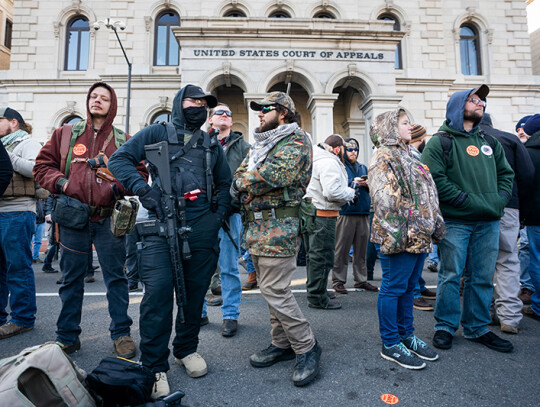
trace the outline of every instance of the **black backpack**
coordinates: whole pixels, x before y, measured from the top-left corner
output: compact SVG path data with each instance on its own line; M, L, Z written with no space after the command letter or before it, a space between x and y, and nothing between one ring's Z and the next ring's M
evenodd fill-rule
M139 363L121 358L107 357L101 361L99 365L87 376L86 381L91 390L103 399L103 407L132 406L137 406L151 401L151 396L152 388L155 382L155 378L151 371Z
M447 163L448 167L450 167L453 165L453 161L450 156L450 152L453 146L453 136L446 132L442 131L433 135L433 136L439 138L445 159ZM492 136L482 132L481 131L480 136L489 144L493 151L495 150L495 147L498 141Z

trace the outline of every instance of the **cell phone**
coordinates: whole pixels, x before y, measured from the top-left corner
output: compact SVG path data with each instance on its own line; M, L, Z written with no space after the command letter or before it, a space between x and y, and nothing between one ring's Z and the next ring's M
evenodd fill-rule
M368 176L366 175L364 175L360 177L362 180L367 180Z

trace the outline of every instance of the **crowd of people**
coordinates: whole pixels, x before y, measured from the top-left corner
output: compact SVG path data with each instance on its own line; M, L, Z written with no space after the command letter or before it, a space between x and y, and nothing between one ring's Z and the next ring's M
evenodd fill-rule
M305 250L307 306L323 311L343 308L336 295L347 295L348 262L352 261L353 288L378 293L377 305L382 357L409 369L421 369L439 358L437 351L415 335L413 309L434 310L435 332L431 342L435 349L449 349L461 324L464 338L500 352L512 352L513 344L488 328L496 324L504 334L518 334L522 315L540 319L540 113L522 118L516 126L516 135L495 129L485 107L490 88L485 85L453 93L447 102L446 121L430 139L422 125L412 123L405 109L399 108L375 116L369 131L375 149L368 165L358 162L359 140L333 134L317 145L302 128L294 102L286 92L273 92L249 105L261 121L250 146L241 133L234 132L231 108L197 86L187 84L174 97L171 122L150 125L131 137L113 125L117 109L116 93L110 85L98 81L87 91L87 120L57 129L43 147L31 137L32 128L15 109L7 107L0 111L0 340L33 329L37 307L32 262L38 260L43 224L52 224L43 272L55 273L52 262L60 247L60 296L62 304L57 321L56 342L67 354L79 351L84 284L93 281L92 246L96 250L107 292L110 336L117 354L128 359L136 356L155 376L152 398L168 396L169 341L174 329L172 348L175 363L184 366L189 377L203 377L208 371L205 359L197 352L200 326L208 323L206 305L222 305L222 337L237 335L242 290L258 288L270 311L271 344L248 357L252 367L263 368L295 358L292 380L296 387L310 384L319 374L322 347L291 291L291 279L298 266L300 246ZM128 314L129 292L141 284L145 288L140 308L140 342L137 347L131 336L132 320ZM425 267L438 273L437 292L427 289L421 274ZM383 277L379 288L371 283L376 255L380 260ZM248 279L241 285L239 262L247 265ZM179 310L173 322L174 302ZM212 280L212 296L206 297ZM436 299L435 307L425 299Z

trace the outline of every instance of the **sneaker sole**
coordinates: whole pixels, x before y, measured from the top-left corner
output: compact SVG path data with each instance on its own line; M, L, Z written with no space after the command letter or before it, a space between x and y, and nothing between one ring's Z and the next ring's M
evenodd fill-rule
M273 360L269 362L260 362L252 361L250 357L250 362L251 366L258 368L262 368L269 367L279 362L295 359L296 355L297 354L291 353L293 354L287 354L280 356Z
M434 311L434 307L421 307L413 305L413 308L418 310L427 311Z
M180 366L184 366L187 374L189 377L196 378L204 376L207 374L207 368L204 369L199 371L192 371L187 368L184 364L181 359L175 358L175 363Z
M428 361L436 361L439 357L438 353L436 356L437 357L431 358L427 357L420 354L411 349L407 348L409 351L421 359Z
M422 365L418 366L407 365L400 362L390 357L385 355L381 352L380 353L381 357L384 359L394 362L399 365L405 368L412 370L420 370L426 367L426 365L423 361Z

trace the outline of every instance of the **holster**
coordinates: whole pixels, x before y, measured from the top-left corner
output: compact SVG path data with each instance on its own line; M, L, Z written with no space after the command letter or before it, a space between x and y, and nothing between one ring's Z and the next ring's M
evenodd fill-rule
M111 231L114 236L120 237L132 232L135 227L136 218L139 206L139 202L134 198L130 198L129 200L124 199L120 199L116 201L111 217L110 225Z

